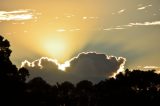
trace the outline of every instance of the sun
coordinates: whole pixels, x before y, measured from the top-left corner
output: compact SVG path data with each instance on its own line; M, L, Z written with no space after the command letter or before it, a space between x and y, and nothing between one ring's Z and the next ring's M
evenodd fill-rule
M44 43L44 48L46 53L50 56L51 56L56 59L60 61L61 61L64 56L65 51L66 53L67 48L67 44L65 40L61 38L57 37L53 38L51 38L46 40Z

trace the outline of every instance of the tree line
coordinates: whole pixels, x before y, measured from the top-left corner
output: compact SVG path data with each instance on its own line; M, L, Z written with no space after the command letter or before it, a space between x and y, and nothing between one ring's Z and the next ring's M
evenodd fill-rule
M67 81L53 85L48 84L46 81L39 77L33 79L28 82L26 82L27 77L29 77L29 72L27 69L23 68L18 69L11 61L9 57L10 57L12 51L10 49L10 44L8 40L4 39L4 37L0 36L0 106L57 106L119 106L117 105L124 106L138 106L145 105L160 106L160 75L154 72L156 70L150 70L146 71L140 70L135 70L131 71L127 68L124 72L119 73L113 78L108 78L94 85L91 81L85 80L81 81L76 84L72 84L72 83Z

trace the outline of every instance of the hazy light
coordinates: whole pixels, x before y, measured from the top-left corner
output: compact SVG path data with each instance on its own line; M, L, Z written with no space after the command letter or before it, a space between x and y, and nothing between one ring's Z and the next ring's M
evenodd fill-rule
M44 49L47 53L48 54L51 56L52 56L57 59L60 60L58 59L62 58L67 49L67 44L65 40L59 37L55 37L55 38L46 39L43 44L44 45Z

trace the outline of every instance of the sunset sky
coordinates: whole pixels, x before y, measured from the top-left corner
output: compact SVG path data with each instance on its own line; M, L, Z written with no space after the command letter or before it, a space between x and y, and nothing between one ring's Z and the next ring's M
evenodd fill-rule
M126 58L125 68L130 68L134 69L141 68L159 68L160 58L160 43L159 45L160 37L160 0L0 0L0 34L9 40L11 44L12 54L11 59L13 63L20 67L22 61L26 60L30 61L34 61L42 57L46 57L50 58L55 59L60 63L64 63L66 61L71 59L77 55L82 52L93 52L102 53L108 55L113 55L118 57L122 57Z

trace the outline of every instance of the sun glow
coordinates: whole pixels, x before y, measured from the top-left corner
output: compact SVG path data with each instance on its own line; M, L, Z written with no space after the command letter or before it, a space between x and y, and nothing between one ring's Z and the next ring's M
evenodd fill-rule
M52 38L54 39L49 39L44 42L44 48L49 55L59 60L61 60L62 56L63 58L64 53L67 49L67 44L65 40L60 38Z

